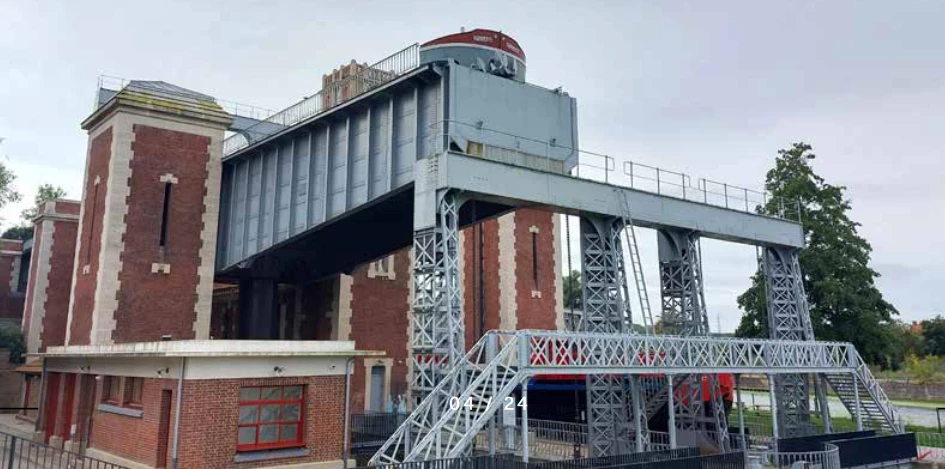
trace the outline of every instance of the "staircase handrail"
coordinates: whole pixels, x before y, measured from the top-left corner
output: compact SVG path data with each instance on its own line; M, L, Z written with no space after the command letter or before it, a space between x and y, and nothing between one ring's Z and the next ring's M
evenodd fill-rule
M477 343L473 345L465 356L461 365L453 366L449 373L444 376L425 399L423 399L391 436L379 449L371 459L368 465L376 465L380 463L393 463L400 462L388 457L388 461L378 461L379 456L386 455L392 445L397 445L392 453L395 454L399 446L405 443L403 438L406 431L414 425L423 428L421 418L426 416L432 403L437 400L430 397L441 394L448 400L450 394L443 390L448 386L452 386L456 380L457 375L466 372L466 365L473 364L475 358L481 354L491 336L514 335L508 332L492 330L486 333Z

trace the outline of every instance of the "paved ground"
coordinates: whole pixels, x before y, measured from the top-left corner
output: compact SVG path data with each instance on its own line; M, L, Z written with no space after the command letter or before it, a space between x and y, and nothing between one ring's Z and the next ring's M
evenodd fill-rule
M34 428L33 423L17 419L14 414L0 414L0 431L21 437L28 438L32 436Z

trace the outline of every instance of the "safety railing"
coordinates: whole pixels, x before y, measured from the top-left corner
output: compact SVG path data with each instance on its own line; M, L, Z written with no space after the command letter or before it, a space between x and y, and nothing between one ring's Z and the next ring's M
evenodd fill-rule
M419 67L419 44L413 44L365 68L358 73L325 88L287 108L271 115L240 133L231 136L223 141L223 155L228 155L247 147L251 143L259 140L316 115L392 80Z
M855 364L849 361L854 355L849 353L850 343L810 341L787 341L710 337L658 336L574 333L567 332L524 330L515 333L527 340L526 345L530 357L527 370L531 374L540 374L546 369L569 369L573 370L602 368L613 369L644 369L651 373L670 371L681 373L687 370L722 372L769 372L773 369L800 372L814 372L825 370L850 372Z
M269 109L221 99L214 98L214 100L223 110L232 115L257 120L264 120L273 115L275 111ZM100 75L97 82L95 102L93 109L98 107L102 103L101 94L103 90L109 92L116 93L122 90L130 84L132 80L108 75Z
M583 179L593 180L695 202L751 213L755 213L801 222L803 208L799 200L776 197L771 194L705 178L694 178L689 174L635 162L628 159L620 159L604 154L561 145L554 140L544 141L518 135L486 127L479 123L471 123L453 120L444 120L431 124L430 140L451 142L450 151L481 157L491 149L499 151L502 162L525 166L541 170L553 171ZM434 153L442 150L435 145L427 145ZM475 142L465 146L456 142ZM573 165L567 173L564 168Z
M356 453L372 453L386 441L406 419L407 414L394 412L388 413L379 413L351 414L350 439L352 451Z
M0 432L0 467L12 469L127 469L126 467L61 449L4 432Z
M826 443L824 451L800 452L779 452L771 451L746 453L747 467L782 468L802 468L841 469L839 451L837 447Z

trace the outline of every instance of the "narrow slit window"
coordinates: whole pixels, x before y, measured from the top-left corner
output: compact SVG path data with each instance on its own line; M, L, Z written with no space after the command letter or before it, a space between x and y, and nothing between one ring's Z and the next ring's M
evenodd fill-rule
M539 289L538 263L537 244L537 235L536 231L531 233L532 237L532 270L534 286L535 290Z
M96 183L93 191L91 212L89 220L89 228L85 252L85 263L87 266L90 262L92 248L91 244L94 236L96 215L97 213L97 204L100 184Z
M167 244L167 236L169 212L169 208L172 186L172 182L166 182L164 185L163 206L161 218L159 241L159 247L166 250Z

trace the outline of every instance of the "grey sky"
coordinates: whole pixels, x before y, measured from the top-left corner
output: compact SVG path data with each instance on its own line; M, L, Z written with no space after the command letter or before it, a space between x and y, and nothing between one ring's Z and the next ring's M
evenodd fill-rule
M777 149L801 139L815 145L815 169L831 183L846 185L863 234L874 244L874 267L884 275L879 286L907 320L924 318L945 310L935 293L945 284L945 256L941 242L945 135L945 2L922 1L504 2L325 1L209 2L56 2L5 0L0 5L0 136L7 138L0 147L26 198L31 199L38 183L48 182L64 186L76 199L80 194L86 139L78 124L89 113L98 74L167 81L224 99L278 109L318 90L322 74L349 60L374 61L405 46L458 30L461 26L501 29L516 38L527 53L529 81L547 87L561 86L578 99L581 147L747 187L759 187ZM754 264L752 248L708 241L703 246L710 315L720 314L723 330L731 330L739 321L734 297L746 288ZM648 259L650 285L655 294L655 237L643 231L644 260ZM15 221L23 204L2 209L4 227Z

